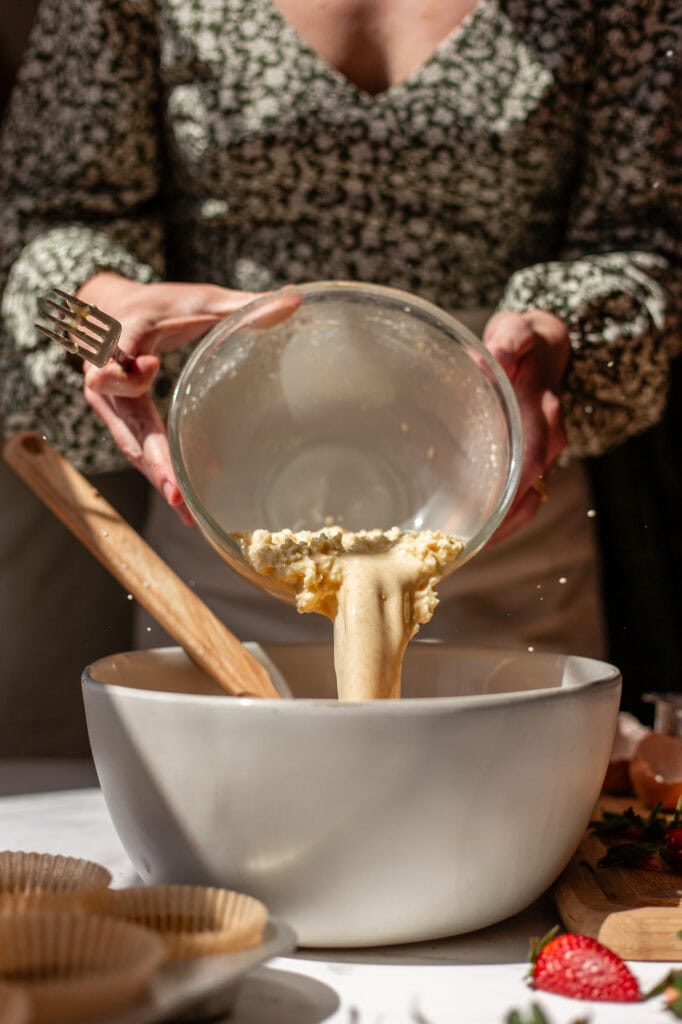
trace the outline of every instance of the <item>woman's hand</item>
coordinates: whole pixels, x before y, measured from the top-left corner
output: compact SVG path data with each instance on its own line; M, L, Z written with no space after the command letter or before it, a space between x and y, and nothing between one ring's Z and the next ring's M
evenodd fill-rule
M524 436L523 462L518 490L509 512L495 535L496 542L532 519L547 496L547 483L552 466L566 444L559 395L570 353L570 341L567 326L556 315L540 310L530 310L523 313L503 311L492 316L485 328L483 342L505 371L512 385L520 407Z
M176 283L138 284L111 272L101 272L89 280L77 293L81 299L98 307L121 322L123 330L118 346L135 360L128 372L113 360L101 368L85 362L85 396L95 412L109 430L119 448L132 464L143 473L186 523L193 522L179 490L171 463L165 426L149 392L160 363L159 354L179 347L201 336L218 321L259 296L255 293L235 291L212 285ZM253 322L261 326L269 326L291 315L301 302L294 288L272 293L272 302Z

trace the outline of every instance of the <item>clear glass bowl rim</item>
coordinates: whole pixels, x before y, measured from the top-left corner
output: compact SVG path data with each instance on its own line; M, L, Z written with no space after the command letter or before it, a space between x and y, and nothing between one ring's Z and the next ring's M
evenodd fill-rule
M346 295L357 300L376 300L387 305L407 307L406 312L417 311L421 316L436 322L440 329L472 348L485 364L492 384L499 394L508 429L510 456L507 478L496 508L477 532L467 541L464 551L456 563L457 569L485 545L504 518L514 498L519 482L522 467L523 431L520 411L514 391L503 369L473 332L454 316L433 303L409 292L387 286L355 281L321 280L286 286L306 297L321 299ZM241 550L231 535L222 528L205 508L195 492L182 455L179 429L182 401L195 368L218 341L224 340L226 330L230 336L254 311L272 302L276 290L263 293L214 325L199 342L184 365L172 393L167 423L169 450L178 485L191 514L208 535L224 549L230 550L239 561L243 561Z

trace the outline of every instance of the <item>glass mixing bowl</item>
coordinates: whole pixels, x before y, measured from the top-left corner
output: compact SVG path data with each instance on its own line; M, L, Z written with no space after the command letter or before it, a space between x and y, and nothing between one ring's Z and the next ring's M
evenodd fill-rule
M182 494L205 537L237 572L287 601L293 596L247 566L233 534L258 529L317 530L334 524L350 530L398 527L411 530L437 530L459 537L465 545L458 568L488 540L506 513L518 484L522 451L521 417L509 381L479 340L453 317L418 297L386 287L350 282L316 282L297 287L303 299L293 315L273 326L259 326L253 322L273 301L272 295L261 297L215 326L200 342L184 367L173 394L168 424L171 457Z

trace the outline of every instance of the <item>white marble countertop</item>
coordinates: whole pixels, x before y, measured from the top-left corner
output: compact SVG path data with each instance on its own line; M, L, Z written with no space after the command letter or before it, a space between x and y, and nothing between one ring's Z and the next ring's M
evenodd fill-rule
M503 1024L509 1009L516 1008L527 1015L534 1001L541 1006L551 1024L571 1024L579 1018L588 1018L591 1024L662 1024L673 1016L664 1010L661 998L638 1004L587 1003L531 991L525 980L529 937L546 932L557 920L549 901L543 900L509 921L473 934L436 942L368 950L336 951L300 950L291 956L277 958L250 973L240 987L230 1020L231 1024L425 1024ZM68 854L94 859L112 870L114 885L130 884L136 876L115 832L90 764L62 763L0 762L0 835L2 848ZM631 965L643 989L648 989L674 965L637 963Z

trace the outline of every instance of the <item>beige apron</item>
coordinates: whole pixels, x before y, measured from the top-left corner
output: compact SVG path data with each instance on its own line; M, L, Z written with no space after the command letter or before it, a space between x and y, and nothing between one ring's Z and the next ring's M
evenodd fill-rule
M440 601L431 623L421 629L419 636L483 646L509 646L604 657L605 645L594 520L589 517L590 492L582 465L576 464L552 474L550 497L532 522L498 544L489 545L441 584ZM185 527L155 494L147 534L151 544L239 637L264 643L332 641L331 623L319 615L300 615L295 609L261 592L237 576L210 547L196 528ZM140 609L137 622L136 643L143 647L171 642L161 629Z

